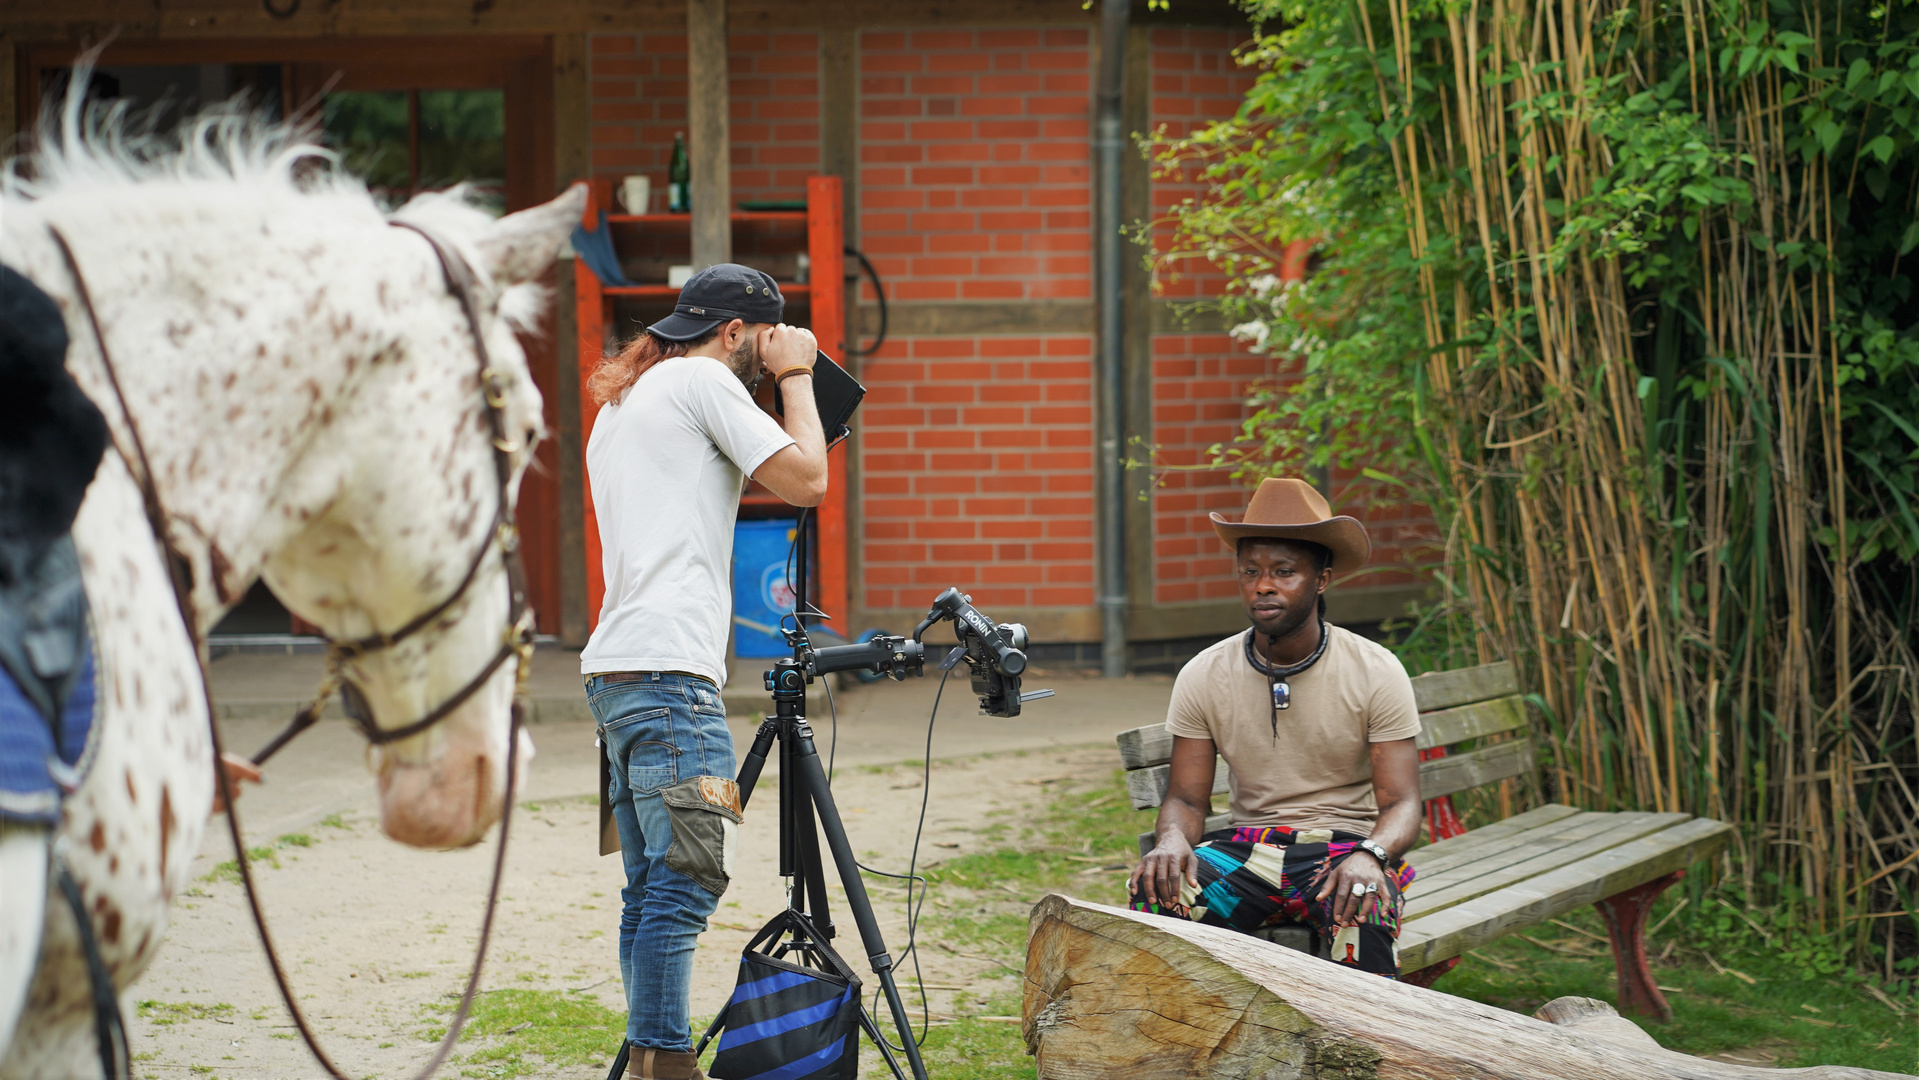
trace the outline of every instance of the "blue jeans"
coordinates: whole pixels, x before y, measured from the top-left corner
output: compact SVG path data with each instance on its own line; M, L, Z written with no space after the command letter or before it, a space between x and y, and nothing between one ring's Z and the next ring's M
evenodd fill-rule
M705 679L672 673L646 673L642 681L609 682L597 675L586 681L589 703L609 765L609 800L620 840L626 876L619 941L620 969L628 1001L627 1038L636 1047L690 1051L689 1008L691 969L696 942L728 881L734 832L739 820L735 754L718 688Z

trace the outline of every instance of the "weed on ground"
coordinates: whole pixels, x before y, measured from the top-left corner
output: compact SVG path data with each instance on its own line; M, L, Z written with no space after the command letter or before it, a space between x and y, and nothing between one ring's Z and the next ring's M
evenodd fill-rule
M454 1058L463 1077L501 1080L576 1066L604 1066L608 1059L608 1033L625 1030L624 1013L602 1005L591 995L564 991L513 988L488 991L477 996L462 1035L462 1047L471 1047ZM423 1007L436 1021L418 1034L423 1041L436 1042L445 1035L445 1024L457 1006L457 996Z

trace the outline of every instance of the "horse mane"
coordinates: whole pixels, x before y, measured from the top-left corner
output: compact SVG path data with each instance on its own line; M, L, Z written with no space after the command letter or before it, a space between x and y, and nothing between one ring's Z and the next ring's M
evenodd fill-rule
M475 244L494 220L474 204L468 184L417 195L390 214L383 211L361 179L341 169L339 155L314 141L315 125L311 115L276 122L240 97L205 107L169 131L158 130L159 109L133 110L127 102L86 102L97 47L76 64L65 95L48 102L33 130L30 148L0 168L0 201L37 202L59 195L76 194L107 200L137 195L141 186L168 183L216 190L225 198L266 194L326 200L330 209L374 226L398 219L424 225L454 245L483 278L489 266ZM532 330L544 308L545 292L537 286L521 285L503 290L498 313L519 331Z

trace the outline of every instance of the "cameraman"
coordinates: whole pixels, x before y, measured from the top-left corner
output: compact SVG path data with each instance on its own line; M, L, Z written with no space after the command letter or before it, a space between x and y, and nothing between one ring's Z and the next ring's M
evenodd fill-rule
M816 344L811 332L782 324L783 299L771 277L741 265L721 263L688 281L673 312L599 365L585 388L601 406L585 454L603 554L605 596L597 627L581 656L581 668L607 766L609 800L626 871L618 954L628 1005L629 1078L701 1079L690 1038L688 998L695 942L729 881L740 809L735 755L721 699L732 602L728 581L739 498L749 475L790 504L810 507L823 501L827 483L826 448L811 383ZM777 380L784 399L784 429L750 397L764 370Z

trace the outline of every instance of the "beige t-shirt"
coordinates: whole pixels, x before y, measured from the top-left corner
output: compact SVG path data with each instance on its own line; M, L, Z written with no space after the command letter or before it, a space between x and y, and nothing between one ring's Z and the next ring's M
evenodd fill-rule
M1167 728L1175 736L1212 740L1230 768L1230 810L1234 825L1335 828L1369 835L1378 813L1372 784L1369 743L1412 738L1421 730L1411 682L1399 660L1383 646L1332 625L1326 652L1314 666L1289 679L1292 706L1279 712L1276 737L1269 679L1246 661L1243 631L1207 648L1179 670L1169 709Z

